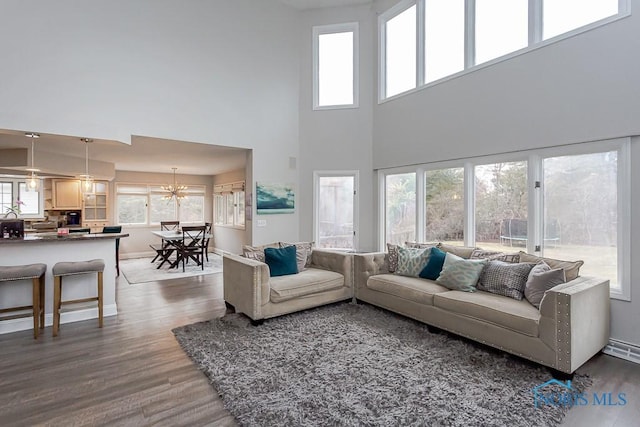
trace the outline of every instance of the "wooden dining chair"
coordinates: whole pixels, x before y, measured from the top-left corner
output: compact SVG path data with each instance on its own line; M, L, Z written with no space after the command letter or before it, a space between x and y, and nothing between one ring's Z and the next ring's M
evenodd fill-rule
M182 229L183 235L183 239L178 245L178 261L182 263L183 273L185 270L185 264L191 259L204 270L205 252L205 234L206 226L183 226Z
M169 257L172 255L175 250L167 241L163 241L160 246L156 245L148 245L156 252L156 256L151 261L153 264L159 257L162 261L158 267L159 269L164 263L169 261ZM160 231L179 231L179 221L161 221L160 226Z
M209 261L208 255L209 249L209 245L210 237L206 237L208 236L212 236L212 223L206 221L205 226L205 237L204 248L206 260Z

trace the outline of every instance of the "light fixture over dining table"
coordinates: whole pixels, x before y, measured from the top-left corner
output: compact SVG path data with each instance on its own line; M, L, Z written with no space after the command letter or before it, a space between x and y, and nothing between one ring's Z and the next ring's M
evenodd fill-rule
M161 186L162 190L166 191L169 194L165 194L163 197L164 200L169 200L175 198L177 204L180 205L180 200L186 198L186 194L184 192L189 187L182 185L178 185L176 178L176 172L177 168L173 166L173 184Z

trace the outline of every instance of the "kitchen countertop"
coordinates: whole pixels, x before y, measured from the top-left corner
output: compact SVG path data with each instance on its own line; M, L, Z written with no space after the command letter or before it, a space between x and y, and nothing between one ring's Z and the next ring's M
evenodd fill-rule
M35 244L43 242L74 242L104 239L112 239L128 237L129 233L91 233L87 234L81 233L73 233L63 236L58 236L56 232L45 233L47 232L32 235L28 235L23 238L16 239L16 238L8 239L0 238L0 245L9 244L17 244L24 243Z

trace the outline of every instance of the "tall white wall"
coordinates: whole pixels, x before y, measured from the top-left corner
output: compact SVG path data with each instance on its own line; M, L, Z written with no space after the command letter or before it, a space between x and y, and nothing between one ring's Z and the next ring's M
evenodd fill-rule
M350 8L331 8L308 11L302 14L299 31L303 54L301 58L300 87L300 156L298 164L301 191L299 191L300 221L300 234L302 240L312 240L313 226L313 171L355 170L359 171L360 185L359 192L360 214L358 219L360 232L358 237L360 250L374 250L373 217L369 209L373 204L372 136L373 100L374 34L371 6ZM338 24L347 22L359 22L360 62L359 108L313 111L312 74L312 27L316 25Z
M297 172L288 168L288 158L298 156L299 47L296 26L297 11L274 0L138 0L86 1L3 0L0 45L3 65L0 69L0 128L107 139L129 142L131 134L253 149L253 180L297 183ZM274 240L297 240L299 219L297 214L272 216L267 227L254 230L253 239L258 243Z
M640 15L636 14L629 17L425 89L375 106L374 111L373 168L384 168L484 155L640 134L640 44ZM640 345L640 249L637 244L640 237L640 218L632 213L631 282L632 302L612 300L612 337ZM631 212L640 210L640 175L634 171L632 176ZM632 165L640 162L639 140L632 139ZM640 11L640 0L631 0L632 11ZM382 11L390 2L377 3L377 11Z

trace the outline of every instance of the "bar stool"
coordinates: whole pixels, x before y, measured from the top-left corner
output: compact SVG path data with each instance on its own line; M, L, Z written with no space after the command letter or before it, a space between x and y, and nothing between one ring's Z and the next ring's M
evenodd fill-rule
M52 272L54 279L53 336L57 336L60 323L60 310L62 305L92 301L98 301L99 321L99 327L103 328L103 273L105 266L104 260L100 259L89 260L91 261L67 262L59 262L54 265ZM92 273L97 273L97 297L93 297L73 300L62 301L62 277L81 274L89 274Z
M23 311L28 309L32 309L34 333L34 339L38 339L39 329L44 327L44 309L45 273L47 265L38 263L34 264L15 266L0 266L0 282L32 279L32 305L28 306L5 308L0 310L0 313ZM18 314L20 315L5 316L1 320L6 320L25 317L29 317L29 314Z

